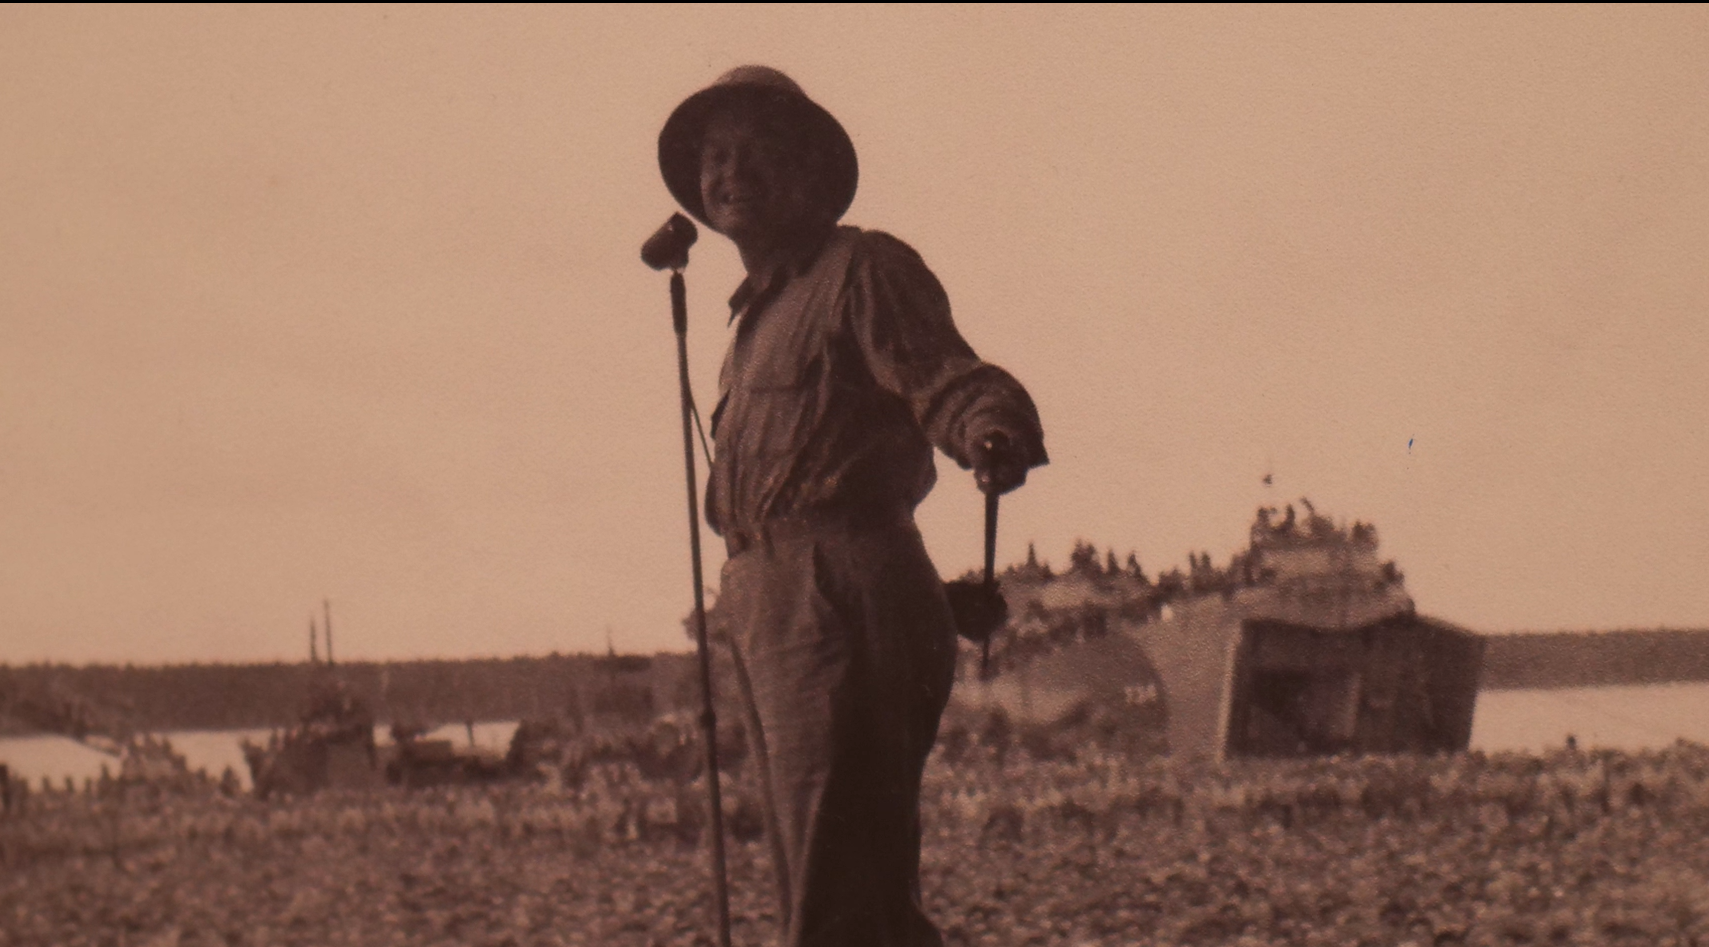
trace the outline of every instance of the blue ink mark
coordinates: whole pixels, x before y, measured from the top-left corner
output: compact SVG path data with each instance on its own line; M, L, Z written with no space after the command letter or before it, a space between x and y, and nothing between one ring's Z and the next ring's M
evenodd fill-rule
M1408 445L1408 450L1410 454L1414 443L1414 438L1409 438Z

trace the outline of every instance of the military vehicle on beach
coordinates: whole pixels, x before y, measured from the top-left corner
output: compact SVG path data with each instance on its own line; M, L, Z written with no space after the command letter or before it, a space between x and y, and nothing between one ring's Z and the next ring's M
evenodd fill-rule
M304 794L327 788L368 788L380 784L379 758L374 733L374 718L367 706L340 680L327 672L311 685L311 696L306 702L297 725L281 733L274 733L265 746L245 740L242 749L251 772L255 794L265 799L275 793Z

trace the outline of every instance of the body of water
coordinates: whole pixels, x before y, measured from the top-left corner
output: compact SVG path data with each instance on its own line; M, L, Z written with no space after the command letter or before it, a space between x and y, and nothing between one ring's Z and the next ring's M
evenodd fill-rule
M14 777L26 778L37 789L45 776L59 788L69 776L79 788L86 779L99 779L104 766L115 777L120 771L119 759L71 739L51 734L0 738L0 763L6 763ZM168 731L157 735L168 740L175 751L184 756L191 772L201 769L217 780L228 766L238 775L246 789L250 786L250 773L241 748L245 739L265 745L273 729L247 729L239 730ZM518 723L513 721L474 723L473 745L505 752ZM458 746L470 745L470 728L461 723L444 725L427 733L424 738L449 740ZM376 727L376 741L382 745L391 743L389 727Z
M1709 744L1709 682L1543 690L1487 690L1478 695L1471 744L1474 750L1536 752L1562 746L1570 734L1582 749L1609 748L1632 750L1663 747L1680 739ZM116 776L119 768L117 759L62 736L0 737L0 761L36 787L44 776L59 785L69 776L80 787L85 779L99 779L104 765ZM245 737L264 744L271 730L177 731L163 734L186 759L191 770L204 769L216 780L228 766L249 786L249 773L240 748ZM509 744L516 721L479 722L473 725L473 744L502 752ZM449 740L460 746L470 743L470 730L463 724L446 724L426 734L428 738ZM390 741L389 729L380 727L375 735L382 744Z
M1478 693L1471 743L1475 749L1535 752L1563 745L1570 734L1582 749L1609 748L1632 750L1664 747L1680 739L1709 745L1709 682L1530 690L1493 690Z

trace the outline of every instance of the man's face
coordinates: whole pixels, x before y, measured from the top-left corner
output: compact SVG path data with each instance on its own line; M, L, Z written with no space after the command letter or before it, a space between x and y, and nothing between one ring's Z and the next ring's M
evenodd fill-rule
M713 228L738 243L766 244L786 236L805 224L813 214L812 181L800 148L777 122L742 110L716 114L709 123L702 143L700 184L706 220Z

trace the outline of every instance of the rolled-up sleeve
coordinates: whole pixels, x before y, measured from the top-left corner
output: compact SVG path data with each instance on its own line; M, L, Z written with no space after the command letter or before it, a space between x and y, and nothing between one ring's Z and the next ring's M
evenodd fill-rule
M1032 467L1048 463L1038 411L1024 387L1006 371L979 358L955 328L945 290L912 247L885 233L865 232L851 262L845 293L846 317L870 372L880 387L904 400L931 442L961 466L968 469L977 443L993 433L1002 433Z

